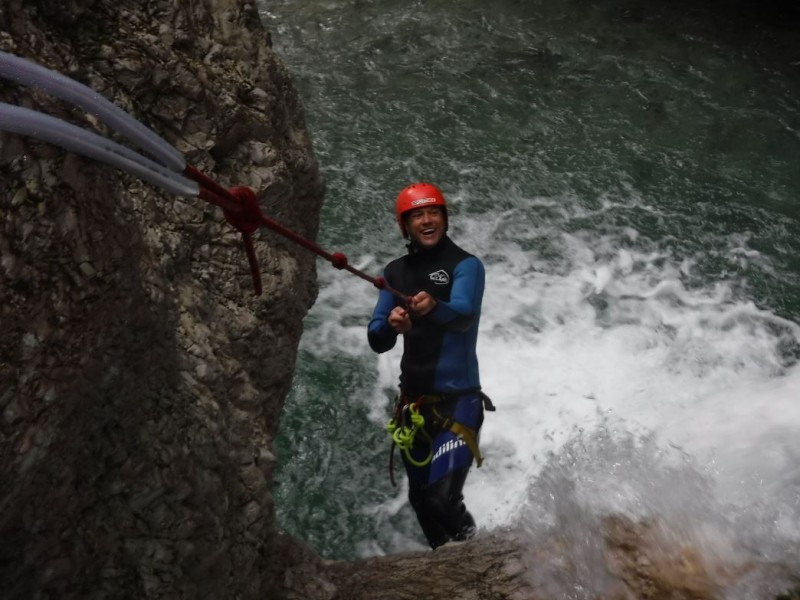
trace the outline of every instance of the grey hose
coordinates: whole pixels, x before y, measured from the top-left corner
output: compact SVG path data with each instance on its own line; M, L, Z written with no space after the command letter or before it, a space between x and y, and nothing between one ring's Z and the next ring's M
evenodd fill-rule
M30 61L5 52L0 51L0 77L12 80L24 85L40 88L52 95L67 101L95 116L107 125L124 136L138 147L175 172L183 172L187 164L181 153L152 131L95 91L65 76Z
M111 140L51 116L28 109L0 102L0 129L36 138L119 168L167 191L183 197L192 198L199 194L199 184Z

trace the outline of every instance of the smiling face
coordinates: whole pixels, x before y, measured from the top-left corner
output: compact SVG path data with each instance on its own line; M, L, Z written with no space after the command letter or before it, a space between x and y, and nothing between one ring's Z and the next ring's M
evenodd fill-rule
M406 227L409 235L413 242L420 248L430 248L438 244L444 235L445 231L445 220L442 207L436 206L430 206L409 211L405 216Z

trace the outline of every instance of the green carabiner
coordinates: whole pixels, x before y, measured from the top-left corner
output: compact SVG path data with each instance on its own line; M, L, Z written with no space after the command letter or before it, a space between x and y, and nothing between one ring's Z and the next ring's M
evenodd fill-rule
M417 467L423 467L429 464L432 459L432 449L430 437L424 429L425 419L419 412L416 404L409 404L402 409L409 410L412 426L400 425L392 418L387 424L387 429L394 443L404 452L405 456L409 463ZM429 451L427 456L419 462L412 457L411 452L416 434L420 429L429 442Z

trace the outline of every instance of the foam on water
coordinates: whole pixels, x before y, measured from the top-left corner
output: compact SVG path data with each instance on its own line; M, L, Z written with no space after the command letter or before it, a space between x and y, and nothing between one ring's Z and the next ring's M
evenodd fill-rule
M604 439L603 452L584 454L559 476L571 480L572 503L579 494L584 517L615 512L635 518L675 516L675 522L692 528L699 543L715 545L714 538L729 535L718 527L704 528L696 513L735 516L761 547L798 543L800 473L794 441L800 437L800 372L791 359L800 342L800 327L735 296L736 281L689 288L683 282L691 279L692 259L654 249L629 227L597 237L547 230L564 253L557 263L545 261L498 231L508 219L499 214L492 219L465 219L453 234L469 240L468 248L487 259L487 281L479 349L483 385L499 409L487 415L481 438L486 463L470 475L465 491L468 505L485 531L526 522L548 524L555 516L542 511L540 478L545 467L575 453L575 448ZM375 293L355 293L346 281L331 279L323 286L316 310L326 313L304 338L304 345L324 354L334 347L359 357L376 371L376 385L363 402L377 428L385 423L388 402L375 401L397 384L400 348L375 358L365 347L365 325ZM402 487L384 500L361 508L366 518L378 518L387 530L381 541L361 544L361 553L373 554L421 547L418 540L386 519L403 509L406 490ZM328 300L349 290L347 310ZM694 511L687 510L697 499L700 486L706 498ZM688 476L682 481L673 478L676 465ZM746 253L741 246L733 244L731 255ZM361 264L368 268L376 266L367 256Z
M660 446L680 445L714 481L733 483L720 469L722 460L741 485L747 477L763 481L758 488L742 484L734 495L745 503L763 499L763 485L782 488L787 484L786 441L800 434L800 380L796 368L787 367L786 348L798 345L800 327L755 307L748 300L732 300L730 289L720 283L708 289L687 290L681 282L683 261L666 262L656 253L639 254L634 248L621 249L610 261L598 260L595 250L571 236L571 270L564 275L538 272L525 279L514 276L501 266L490 270L480 356L485 388L498 399L499 411L487 419L482 436L488 458L497 446L503 477L486 470L475 471L468 489L476 510L492 525L508 524L526 499L526 486L519 480L530 481L549 455L558 452L565 442L604 426L612 426L623 435L655 435ZM496 489L502 489L506 510L496 507ZM538 326L520 326L527 314ZM513 287L520 288L516 298L504 292ZM725 499L734 497L730 489L721 490Z

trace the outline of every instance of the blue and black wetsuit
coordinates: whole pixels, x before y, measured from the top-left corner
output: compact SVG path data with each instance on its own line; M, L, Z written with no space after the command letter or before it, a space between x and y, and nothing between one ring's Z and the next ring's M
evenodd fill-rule
M430 405L423 403L421 410L431 442L417 434L411 454L418 463L432 451L432 462L418 468L403 457L410 485L409 498L430 545L434 548L451 540L464 539L474 532L475 525L463 502L462 489L473 458L472 451L462 439L441 424L449 418L478 432L483 420L483 408L476 347L485 278L484 267L480 260L462 249L446 236L436 247L421 250L411 249L409 254L391 262L384 271L384 277L391 287L408 296L425 291L436 299L436 308L424 316L412 316L412 328L405 334L400 380L401 395L411 401L423 396L434 396L441 399ZM370 347L378 353L387 351L395 346L398 334L388 323L389 314L399 303L399 299L382 289L368 329Z

